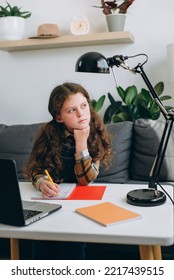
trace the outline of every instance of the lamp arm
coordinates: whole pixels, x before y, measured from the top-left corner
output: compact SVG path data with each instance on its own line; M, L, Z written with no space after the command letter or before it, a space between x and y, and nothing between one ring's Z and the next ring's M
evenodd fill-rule
M152 96L159 107L161 112L165 118L166 119L168 118L169 114L170 113L166 110L158 96L147 76L144 70L142 65L140 64L138 64L132 71L135 73L139 73L143 79L149 90Z
M135 74L137 73L140 74L148 88L154 100L157 104L166 121L157 153L150 172L149 176L150 178L148 187L155 190L156 197L157 195L156 191L157 191L158 178L160 174L161 169L165 154L170 136L172 130L174 119L174 112L173 110L167 111L163 105L155 90L147 76L143 68L143 64L144 65L146 61L142 64L140 63L135 67L132 70L124 61L129 58L121 55L119 56L115 56L107 59L108 66L112 69L114 65L115 66L120 67L120 66L125 69L130 71Z
M166 120L166 121L159 146L150 174L150 179L148 187L157 190L157 187L158 179L161 169L165 154L170 136L172 130L174 119L174 113L172 110L168 111L166 110L158 96L148 78L143 69L143 66L139 63L133 70L134 73L139 73L142 77L148 88L152 96L156 102Z

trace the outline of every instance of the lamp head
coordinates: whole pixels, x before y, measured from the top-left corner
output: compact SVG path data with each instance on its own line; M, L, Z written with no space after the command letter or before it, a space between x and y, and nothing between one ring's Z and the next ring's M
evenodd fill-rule
M75 71L78 72L85 72L96 73L100 73L109 74L110 72L108 64L106 59L102 54L95 52L90 52L83 54L77 61L75 67Z

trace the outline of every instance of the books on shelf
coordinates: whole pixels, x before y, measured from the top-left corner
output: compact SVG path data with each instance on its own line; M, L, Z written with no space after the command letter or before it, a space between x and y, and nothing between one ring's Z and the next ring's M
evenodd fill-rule
M75 211L75 212L84 216L90 219L99 223L104 226L110 226L119 223L141 219L141 215L125 208L123 208L117 205L110 202L103 202L103 203L92 205L86 207L78 208Z

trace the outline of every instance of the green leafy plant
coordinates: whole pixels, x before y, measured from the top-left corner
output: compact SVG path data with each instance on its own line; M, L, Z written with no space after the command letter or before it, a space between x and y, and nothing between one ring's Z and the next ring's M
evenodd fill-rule
M106 15L118 13L126 14L129 7L135 0L119 0L107 1L101 0L101 6L92 6L98 8L102 8L104 14Z
M21 11L21 8L20 8L16 6L12 6L7 2L6 1L7 5L4 7L0 6L0 17L5 17L12 16L21 17L25 19L31 16L31 12L27 11Z
M125 91L121 86L117 87L117 91L122 101L116 101L110 93L108 93L108 97L110 104L106 110L103 117L104 123L108 123L113 122L113 123L125 121L133 121L140 118L147 119L157 120L160 116L161 112L157 104L149 91L143 88L139 93L135 85L133 85L126 88ZM159 98L162 102L171 99L171 96L167 95L162 95L164 88L164 83L159 81L154 88ZM167 111L174 108L169 106L164 106Z
M104 95L102 95L97 101L94 99L91 100L91 106L95 112L98 112L103 106L106 96Z

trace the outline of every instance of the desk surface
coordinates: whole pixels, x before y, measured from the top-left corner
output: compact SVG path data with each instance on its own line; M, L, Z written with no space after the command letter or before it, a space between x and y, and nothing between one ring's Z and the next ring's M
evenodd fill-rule
M96 204L102 202L100 201L65 200L47 201L49 203L55 203L62 204L62 209L26 227L17 227L0 224L0 237L10 238L29 239L51 240L70 241L95 242L107 243L147 245L154 245L169 246L174 243L174 232L173 228L174 220L173 206L168 197L166 203L160 206L152 207L140 207L127 204L125 199L128 191L135 189L148 187L145 185L136 185L108 184L102 200L103 201L110 201L120 206L136 212L142 215L142 219L122 223L108 227L103 226L74 212L75 208ZM21 196L23 200L29 200L35 191L33 187L30 183L20 183ZM170 186L165 186L165 190L168 191L173 197L173 188Z

